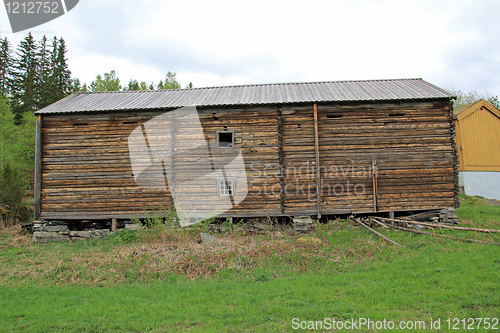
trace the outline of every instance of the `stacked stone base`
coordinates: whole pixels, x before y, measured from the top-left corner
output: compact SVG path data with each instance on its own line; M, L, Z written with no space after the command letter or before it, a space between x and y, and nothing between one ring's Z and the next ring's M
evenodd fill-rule
M70 231L66 225L58 225L54 226L41 226L38 231L33 232L33 242L40 243L47 243L48 241L61 242L77 241L78 240L96 238L101 238L109 235L110 231L109 229L100 229L80 231Z

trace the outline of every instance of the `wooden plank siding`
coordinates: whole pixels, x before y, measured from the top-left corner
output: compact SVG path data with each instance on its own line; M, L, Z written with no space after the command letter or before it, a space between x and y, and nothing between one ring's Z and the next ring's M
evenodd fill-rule
M322 188L320 210L322 214L373 212L372 160L376 159L378 167L378 211L429 209L454 206L456 193L455 174L456 155L453 149L450 102L442 101L379 103L318 104L318 145ZM131 112L52 114L43 115L41 155L41 196L40 219L125 219L131 216L142 216L142 212L172 208L170 188L154 190L141 188L135 183L128 150L128 136L137 127L169 110ZM219 131L234 132L236 146L241 149L245 163L248 188L248 195L242 202L224 215L237 216L317 215L315 139L313 104L309 104L252 106L198 107L198 113L206 141L211 146L212 158L223 160L231 155L231 149L214 149ZM177 195L194 201L213 190L215 184L203 184L195 188L180 188L176 184L191 173L207 173L212 170L193 169L192 165L199 157L196 149L187 153L174 155L171 165L163 167L174 176L173 190ZM188 138L192 129L189 123L176 123L173 127L174 152L176 139Z
M468 109L462 113L458 114L455 120L456 128L456 141L459 151L459 171L483 171L500 172L500 112L485 100L482 100L475 103Z

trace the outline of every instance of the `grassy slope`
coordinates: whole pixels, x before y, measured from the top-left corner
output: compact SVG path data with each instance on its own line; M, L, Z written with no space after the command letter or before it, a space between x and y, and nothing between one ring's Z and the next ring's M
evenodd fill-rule
M408 247L398 249L381 242L366 230L358 227L335 231L325 227L317 230L317 236L324 240L322 245L299 248L299 253L309 253L321 259L315 260L310 256L301 256L288 249L285 253L279 251L283 244L258 248L265 256L249 257L254 261L245 270L240 267L221 268L209 277L200 277L192 280L177 274L160 275L161 281L155 281L145 275L104 286L82 286L84 282L92 278L86 270L75 272L82 275L80 283L68 283L60 268L63 264L52 268L52 272L40 270L39 275L22 275L21 266L36 263L50 253L56 253L56 263L75 253L106 253L114 250L115 246L111 239L95 242L91 249L87 243L13 247L3 251L0 257L2 265L10 266L10 272L20 275L19 279L5 276L9 269L0 274L4 281L0 291L0 331L122 332L177 331L181 330L222 332L261 331L291 331L291 322L294 317L303 320L320 320L326 317L344 319L365 317L374 320L428 320L439 318L500 317L499 246L465 243L393 231L382 231L389 237ZM458 211L463 225L500 229L500 207L487 206L481 199L462 197L463 205ZM110 264L116 269L122 267L128 275L144 266L119 265L115 261ZM470 233L449 232L449 234L476 237L483 236ZM15 260L20 267L17 271L13 268ZM498 237L487 238L498 241Z

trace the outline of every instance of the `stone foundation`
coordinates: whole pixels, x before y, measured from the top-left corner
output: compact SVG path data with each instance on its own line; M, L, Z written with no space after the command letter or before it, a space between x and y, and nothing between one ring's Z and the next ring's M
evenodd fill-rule
M63 242L75 241L85 239L98 238L102 238L110 234L110 229L99 229L80 231L70 231L66 225L55 225L53 226L41 226L38 231L34 231L33 236L33 242L40 243L47 243L48 241Z

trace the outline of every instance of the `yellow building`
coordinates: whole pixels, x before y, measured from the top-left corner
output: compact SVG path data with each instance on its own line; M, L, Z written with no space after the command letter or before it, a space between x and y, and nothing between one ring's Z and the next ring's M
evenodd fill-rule
M487 198L500 200L500 111L483 99L476 102L461 106L455 110L456 141L459 157L460 185L464 187L465 193L469 195L479 195Z

